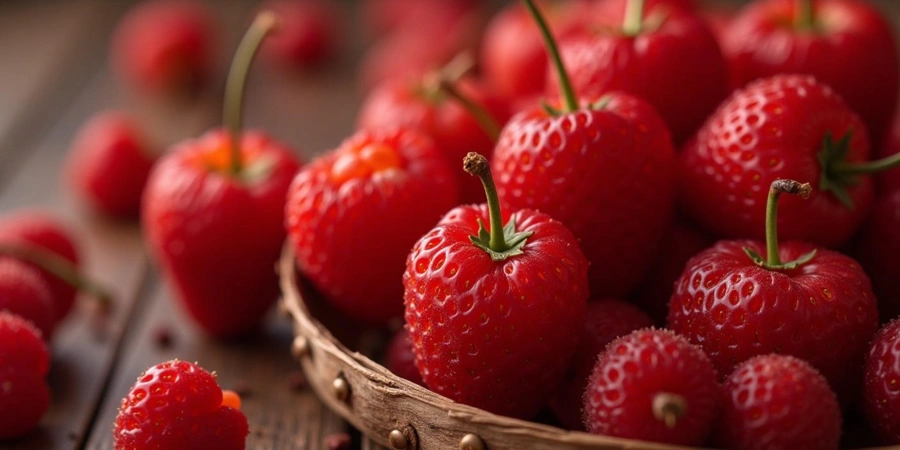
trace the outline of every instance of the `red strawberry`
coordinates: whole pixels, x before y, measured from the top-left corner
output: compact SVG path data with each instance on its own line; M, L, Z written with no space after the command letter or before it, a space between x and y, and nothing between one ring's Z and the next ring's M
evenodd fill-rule
M272 0L263 4L262 9L273 11L279 16L280 22L278 33L264 45L263 50L271 61L279 66L294 70L310 68L321 64L334 55L339 35L338 26L339 13L332 2L321 0L304 0L298 1Z
M669 328L704 348L721 374L729 373L741 362L760 354L777 353L795 356L809 362L825 376L843 401L851 400L861 376L863 353L868 341L877 329L878 317L876 302L869 280L857 262L842 254L799 241L793 241L778 245L775 226L778 196L783 192L807 196L811 187L789 180L779 180L771 184L766 219L767 241L721 241L689 260L678 282L670 303Z
M836 397L823 376L805 361L789 356L770 354L755 357L738 365L722 386L724 402L717 429L719 444L726 448L738 450L749 450L838 449L841 430L841 414Z
M635 330L651 327L654 323L647 315L633 305L615 299L604 299L597 301L588 301L581 340L573 358L567 378L561 385L560 391L550 400L550 407L564 425L570 429L583 430L582 409L584 392L598 356L602 353L610 342Z
M408 331L404 328L399 330L395 333L388 346L386 357L386 366L390 371L399 376L414 383L424 386L424 382L415 365L415 356L412 349L412 344L410 340Z
M900 246L900 188L877 199L869 217L859 234L854 247L854 255L862 265L870 278L877 298L881 321L885 323L900 316Z
M870 423L874 425L883 442L890 445L900 444L900 320L894 320L882 328L876 335L866 356L865 365L864 397L866 410Z
M215 376L197 365L184 361L172 360L155 365L140 375L126 397L122 400L114 426L115 450L186 449L214 448L224 450L245 448L245 440L249 430L246 417L239 409L230 405L217 383Z
M75 192L97 211L114 217L125 218L136 218L140 210L141 197L148 176L156 158L141 140L137 128L137 124L123 112L111 111L96 116L83 125L73 142L67 161L67 171L69 180Z
M584 421L588 431L597 434L681 445L701 445L711 431L720 402L715 370L703 351L687 342L684 338L666 330L643 329L619 338L612 342L600 356L595 365L584 395Z
M20 316L29 321L40 331L44 339L50 342L56 323L56 310L52 292L44 279L36 269L21 261L7 257L0 257L0 311L5 311Z
M44 379L47 373L50 361L50 355L39 331L29 322L20 317L0 310L0 440L16 438L24 435L36 427L49 405L50 393Z
M286 209L286 226L301 272L335 305L349 315L370 323L382 324L402 315L402 277L405 258L413 244L432 227L438 218L458 202L456 181L440 153L429 138L411 130L391 129L375 131L360 131L343 142L340 147L307 165L295 178L289 192Z
M802 203L797 199L786 199L787 211L779 217L779 231L785 238L806 240L828 247L840 246L858 229L872 203L872 183L869 178L854 175L868 169L869 143L867 132L862 122L831 89L808 76L784 75L757 81L738 91L718 109L681 153L680 200L692 219L712 232L731 238L763 237L763 220L768 186L778 178L798 179L818 183L810 201Z
M728 60L734 81L737 87L754 80L782 73L809 74L833 88L861 118L868 127L872 140L879 143L888 129L897 104L899 68L898 51L890 25L875 8L864 1L842 0L761 0L750 4L738 14L723 37L722 49Z
M574 237L561 223L533 210L520 210L510 215L502 216L487 161L483 156L471 152L464 161L466 171L482 178L489 204L460 206L447 213L435 227L417 242L409 254L403 279L406 322L420 374L430 389L456 401L505 415L530 419L543 406L563 378L580 336L569 331L581 327L588 295L587 264ZM490 222L490 231L483 225Z
M680 144L699 128L707 117L726 96L728 83L726 65L713 35L702 19L682 8L673 7L665 2L656 2L645 7L625 8L623 0L599 3L602 11L594 25L560 40L559 50L575 91L586 98L596 98L608 92L623 91L641 98L651 104L667 124L674 143ZM559 92L557 79L552 75L548 79L548 95L555 96ZM639 5L639 0L628 0L630 7Z
M112 37L111 58L119 77L132 87L149 94L162 93L171 94L194 90L208 80L214 59L213 15L202 3L191 1L154 0L141 3L131 10L118 25Z
M500 124L504 124L509 117L508 104L475 80L463 79L456 88L445 84L470 105L474 112L457 100L449 97L445 90L431 77L416 83L401 82L397 80L383 84L372 91L362 105L357 121L358 128L371 130L396 127L413 128L431 137L449 165L454 168L467 152L472 151L488 155L492 152ZM460 198L462 203L478 203L483 197L483 189L463 178L469 176L459 171Z
M298 169L298 164L290 149L259 132L240 132L240 96L242 87L231 82L244 78L256 47L275 22L274 16L264 13L258 16L240 47L230 74L226 102L229 129L212 130L198 139L180 143L160 160L151 174L144 197L142 219L150 249L162 267L165 276L174 286L180 300L197 323L210 334L217 336L241 334L255 328L278 295L278 279L272 267L278 259L285 236L283 228L283 206L290 181Z

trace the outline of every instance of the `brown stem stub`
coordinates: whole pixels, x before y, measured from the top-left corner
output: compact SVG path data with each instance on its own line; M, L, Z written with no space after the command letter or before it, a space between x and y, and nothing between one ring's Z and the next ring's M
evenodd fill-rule
M801 183L797 181L786 179L778 179L771 184L771 189L784 193L799 195L806 200L811 193L812 189L809 183Z
M684 416L687 411L687 403L684 397L676 394L665 392L660 392L653 398L652 407L653 413L655 418L665 423L666 427L670 429L675 427L677 420Z
M488 160L481 154L474 152L470 152L464 157L463 164L464 170L471 175L478 176L479 177L488 173L490 169Z

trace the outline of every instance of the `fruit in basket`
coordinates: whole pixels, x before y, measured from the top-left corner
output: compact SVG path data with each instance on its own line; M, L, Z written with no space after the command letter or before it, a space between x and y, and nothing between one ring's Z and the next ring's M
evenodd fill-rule
M120 21L112 37L111 58L117 74L126 84L140 92L152 95L161 93L170 95L191 92L207 82L211 74L213 62L214 31L213 15L202 3L191 1L152 0L138 4Z
M0 311L0 388L0 440L16 438L24 435L36 427L50 404L50 392L44 380L50 364L50 355L38 329L22 318L4 311Z
M94 210L112 217L127 219L137 218L140 210L142 194L151 169L156 158L140 136L137 123L123 111L108 111L97 115L84 124L75 138L67 158L66 167L69 182L75 193L88 203Z
M42 337L49 342L52 336L57 321L55 305L52 293L46 281L35 268L29 266L24 262L8 257L0 257L0 311L5 311L20 316L29 321L41 332Z
M619 338L609 344L596 362L584 395L584 422L588 431L595 434L683 445L699 445L705 442L714 424L720 401L716 373L709 359L700 348L668 330L643 329Z
M340 16L333 3L322 0L273 0L263 4L262 9L272 11L278 15L281 21L278 32L264 44L263 51L270 61L281 67L294 70L308 69L321 64L334 56L339 41L339 29L337 21Z
M255 328L278 295L278 282L273 266L278 259L285 235L283 227L283 207L289 185L299 165L291 149L260 132L242 131L241 126L241 95L249 66L259 44L275 24L276 18L265 11L257 17L238 49L226 89L225 113L227 129L215 129L196 139L180 143L160 160L150 175L143 202L142 221L150 249L161 266L166 280L172 284L179 298L197 324L214 336L242 334Z
M873 6L864 1L842 0L758 0L745 7L733 20L722 40L722 50L728 60L735 88L754 80L782 73L809 74L833 88L862 119L869 128L869 135L873 142L880 142L889 128L897 103L900 72L897 48L890 25Z
M415 365L415 356L412 349L412 344L409 338L409 333L405 328L401 328L393 336L388 345L386 353L386 367L394 374L419 385L426 386Z
M883 442L890 445L900 444L900 320L894 320L882 328L876 335L867 354L865 364L864 403L869 421L874 426Z
M598 356L604 351L610 342L635 330L652 327L653 322L646 314L633 305L619 300L611 299L589 300L585 315L582 336L566 377L559 390L550 401L550 407L565 427L574 430L583 430L582 409L584 392Z
M121 402L115 422L113 432L116 450L173 449L199 449L204 448L224 450L245 449L245 440L249 431L246 417L239 409L239 397L232 393L224 393L217 383L215 375L208 372L198 365L184 361L172 360L155 365L141 374L127 395Z
M806 360L822 373L843 402L853 400L861 377L863 352L878 326L878 311L870 281L859 264L845 255L801 241L789 241L779 245L776 227L778 200L783 192L807 197L811 187L791 180L777 180L771 185L766 213L766 241L740 240L719 242L690 260L677 283L670 302L669 327L704 349L722 375L729 373L741 362L759 354L776 353L790 355Z
M871 279L878 303L881 321L885 323L900 316L900 246L900 189L884 194L877 199L867 220L856 239L853 253Z
M436 226L419 240L409 254L403 279L406 322L420 374L430 389L455 401L514 417L530 419L542 408L563 378L581 336L570 331L582 327L588 294L587 263L573 235L559 222L533 209L502 213L487 160L481 155L470 153L464 163L466 171L481 178L488 198L488 204L460 206L447 213Z
M673 141L679 145L698 129L706 118L727 95L728 78L726 64L714 36L702 19L684 8L673 7L665 2L655 2L642 8L642 0L628 0L628 8L623 7L623 1L613 0L599 3L590 26L559 40L559 51L575 91L587 98L596 98L609 92L622 91L641 98L653 106L666 123ZM560 92L559 83L552 71L548 77L547 94L553 97Z
M312 162L298 173L291 186L287 201L285 226L301 272L329 301L349 316L373 324L385 324L403 313L403 286L401 281L406 256L414 243L435 224L442 214L458 203L457 183L439 150L428 137L409 129L395 128L383 130L359 130L337 148Z
M841 432L841 411L834 393L823 376L805 361L789 356L770 354L755 357L738 365L722 385L723 397L723 406L717 426L716 443L726 448L737 450L747 450L838 449Z

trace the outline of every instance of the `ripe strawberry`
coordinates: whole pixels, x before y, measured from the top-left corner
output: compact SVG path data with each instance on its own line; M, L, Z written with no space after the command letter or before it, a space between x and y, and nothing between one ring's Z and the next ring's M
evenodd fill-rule
M0 440L16 438L24 435L36 427L49 405L50 397L49 389L44 381L50 362L50 355L39 331L29 322L18 316L0 310Z
M791 355L808 361L824 375L843 401L852 400L861 377L862 357L868 341L877 329L878 315L875 297L868 279L859 264L847 256L800 241L790 241L779 246L775 227L778 196L784 192L807 196L811 187L790 180L777 180L771 185L766 217L766 242L746 240L718 242L689 261L676 285L670 304L669 328L704 348L721 374L730 373L737 364L757 355L771 353Z
M118 76L131 87L148 94L173 94L193 91L209 79L214 58L213 15L202 3L190 1L154 0L141 3L128 12L116 28L112 37L111 58Z
M587 98L597 98L612 91L623 91L641 98L653 106L666 123L675 143L680 144L699 128L707 117L727 95L728 78L726 65L713 35L702 19L682 8L673 7L665 2L656 2L641 9L639 0L628 0L629 8L624 7L625 0L613 0L599 3L601 13L597 14L596 23L560 40L559 50L575 91ZM547 91L549 96L559 95L558 83L552 73L548 78Z
M278 33L263 46L263 50L270 61L283 68L295 70L308 69L321 64L333 56L336 50L339 33L337 22L340 16L333 3L322 0L302 0L298 1L270 0L263 4L262 9L273 11L279 16L280 22Z
M395 333L388 346L386 357L386 367L396 375L419 385L425 386L424 382L415 365L415 356L412 349L412 344L410 340L408 331L404 328L399 330Z
M383 324L402 314L402 277L405 257L415 241L433 226L437 218L458 202L456 181L438 150L427 137L406 128L358 132L346 140L335 150L315 160L298 173L291 186L285 211L285 225L301 271L329 301L349 315L370 323Z
M99 212L117 218L135 218L139 215L142 193L152 166L156 158L142 141L137 129L137 124L123 112L109 111L95 116L83 125L74 140L67 159L66 168L69 181L74 191L94 209Z
M272 268L279 256L285 236L283 228L283 206L289 184L299 165L290 149L259 132L241 132L240 109L242 86L232 82L244 79L257 46L276 21L271 14L262 13L257 18L238 50L229 78L225 104L229 128L212 130L199 138L176 145L156 166L150 176L143 201L142 221L150 249L162 267L165 278L173 284L179 298L193 318L204 330L215 336L237 335L254 329L278 295L278 279Z
M874 425L883 442L890 445L900 444L900 320L894 320L882 328L876 335L866 356L865 365L864 398L866 410L870 423Z
M897 276L900 271L900 188L877 199L869 217L857 237L853 253L871 279L877 301L882 324L900 317L900 277Z
M863 163L869 158L869 140L864 124L831 89L808 76L783 75L757 81L734 93L707 122L680 155L680 200L692 219L710 231L731 238L762 237L766 193L769 185L778 178L798 179L818 183L810 201L803 203L796 199L786 199L787 210L779 219L779 230L785 238L807 240L823 246L836 247L846 242L861 224L872 203L872 180L857 174L880 169L880 162Z
M43 338L50 342L56 323L56 314L55 305L52 293L47 283L37 270L23 262L9 257L0 257L0 311L5 311L19 316L31 322L41 333Z
M738 450L838 449L841 431L841 414L836 397L823 376L805 361L789 356L770 354L752 358L738 365L722 386L724 402L717 429L719 444L726 448Z
M682 445L699 445L705 441L712 428L720 402L715 370L704 352L683 338L667 330L643 329L619 338L609 344L596 362L584 395L584 420L587 429L590 433Z
M482 178L489 204L460 206L447 213L436 226L416 243L408 257L403 278L406 322L420 374L430 389L453 400L500 414L521 418L532 418L544 405L563 378L580 336L568 331L582 324L588 294L587 263L574 237L561 223L533 210L520 210L510 215L502 216L487 161L483 156L471 152L464 161L466 171ZM490 222L490 232L483 224Z
M114 426L115 450L186 449L214 448L223 450L234 449L244 449L248 428L247 419L239 409L239 398L235 406L229 399L237 398L234 394L224 395L214 376L198 365L183 361L173 360L155 365L140 375L126 397L122 400Z
M559 390L550 401L550 407L564 425L571 430L583 430L582 409L584 392L598 356L602 353L610 342L635 330L651 327L654 323L646 314L631 304L612 299L603 299L588 302L581 339L566 377Z
M754 80L782 73L809 74L833 88L862 119L869 128L869 134L874 142L880 142L888 129L897 104L899 68L898 51L890 25L875 8L864 1L840 0L762 0L751 3L739 13L723 37L722 49L729 63L736 87Z

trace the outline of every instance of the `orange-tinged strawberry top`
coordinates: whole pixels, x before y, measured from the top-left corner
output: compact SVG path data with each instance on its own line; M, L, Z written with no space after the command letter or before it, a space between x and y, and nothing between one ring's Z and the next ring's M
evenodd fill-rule
M222 390L222 405L234 408L239 410L241 406L241 399L239 395L235 392L230 390Z
M190 163L196 167L201 168L220 173L229 173L231 169L231 161L232 155L231 143L226 134L221 134L214 145L205 146L204 151L196 152L191 155ZM241 144L241 153L246 165L251 165L256 160L260 153L260 146L250 145L246 141Z
M351 148L347 151L342 153L333 163L330 174L333 181L339 183L355 178L362 178L371 176L377 173L394 169L402 168L402 160L395 147L382 143L374 142Z

